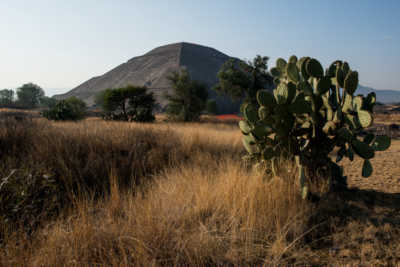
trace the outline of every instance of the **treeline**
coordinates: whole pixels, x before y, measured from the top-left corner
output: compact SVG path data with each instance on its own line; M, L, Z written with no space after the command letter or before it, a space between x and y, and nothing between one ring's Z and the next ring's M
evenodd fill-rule
M46 96L44 90L39 86L33 83L27 83L16 89L16 93L10 89L6 89L0 90L0 108L6 108L29 109L41 108L44 109L41 114L48 119L55 120L79 120L84 118L86 114L86 104L81 100L75 97L73 97L63 100L59 100Z
M58 101L50 97L45 96L44 90L39 86L33 83L27 83L16 89L16 91L9 89L4 89L0 90L0 107L5 108L10 108L31 109L41 107L45 107L50 108L54 106Z
M256 56L253 61L236 61L232 60L225 63L217 74L218 82L212 89L221 94L227 95L234 101L240 101L244 103L253 103L258 89L272 89L273 85L272 75L267 70L268 57ZM218 106L214 99L209 98L207 85L192 79L186 69L177 72L173 72L168 78L173 91L163 94L168 103L164 109L168 120L185 122L198 120L202 114L210 114L214 115L219 113ZM120 88L111 88L101 92L95 97L95 105L101 109L103 118L107 120L114 120L144 122L151 122L155 120L154 112L157 106L153 93L143 86L128 85ZM16 89L16 93L9 89L0 90L0 107L7 108L19 108L23 109L48 108L41 113L45 117L52 120L79 120L85 117L87 108L85 102L75 97L59 100L45 96L44 90L38 85L31 83L27 83Z

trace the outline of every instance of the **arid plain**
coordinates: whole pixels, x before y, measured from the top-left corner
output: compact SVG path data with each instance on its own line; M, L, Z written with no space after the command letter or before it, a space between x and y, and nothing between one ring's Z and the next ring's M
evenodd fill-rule
M316 204L303 201L299 195L293 173L293 166L289 166L277 179L243 165L241 157L245 154L237 124L233 122L221 122L211 117L205 117L201 123L169 123L159 116L156 123L146 124L119 122L105 122L98 118L89 118L80 122L50 122L41 118L16 120L11 117L3 120L0 132L2 165L0 175L6 178L14 168L19 170L9 179L23 179L46 175L54 180L54 186L63 186L62 192L48 187L39 211L21 208L19 217L14 218L21 226L11 226L5 218L1 219L2 238L0 266L122 266L253 265L276 266L294 265L305 266L396 266L400 261L400 140L393 139L389 150L378 153L373 160L374 174L369 178L361 178L361 161L343 162L349 181L349 190L327 198ZM398 123L398 115L377 114L376 124ZM56 208L62 206L60 213L48 213ZM37 195L33 192L30 200L39 201ZM35 229L27 232L26 225Z

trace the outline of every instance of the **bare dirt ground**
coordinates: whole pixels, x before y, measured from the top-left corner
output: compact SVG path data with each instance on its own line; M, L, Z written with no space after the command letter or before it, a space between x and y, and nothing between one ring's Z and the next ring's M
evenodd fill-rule
M346 159L344 162L345 171L348 177L348 182L350 187L356 187L362 189L372 189L383 192L390 193L400 193L400 140L392 140L391 147L386 151L376 153L375 158L371 159L374 169L373 175L368 178L364 178L360 175L361 169L363 163L362 159L357 158L352 162Z

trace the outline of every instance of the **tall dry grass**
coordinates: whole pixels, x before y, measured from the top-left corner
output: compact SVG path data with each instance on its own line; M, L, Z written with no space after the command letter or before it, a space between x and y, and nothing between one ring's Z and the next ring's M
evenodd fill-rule
M132 190L144 183L151 181L152 176L167 168L190 162L199 154L209 155L217 161L222 158L239 158L243 152L238 132L230 130L233 126L219 126L211 124L200 125L178 124L132 124L120 122L106 122L99 120L89 120L78 123L71 122L53 123L44 120L26 119L22 121L0 118L0 177L7 177L7 184L1 187L0 225L21 222L28 228L34 228L48 216L52 217L59 210L69 206L79 196L89 194L99 198L110 191L109 176L112 171L121 186Z
M400 261L400 230L398 226L400 201L396 196L353 190L330 197L316 205L305 202L299 198L298 189L294 179L295 170L286 162L279 177L268 177L259 170L250 169L242 164L241 157L244 153L240 139L241 135L236 126L212 123L186 124L157 123L153 124L136 124L90 120L77 123L52 123L40 120L29 123L2 122L8 127L0 127L0 162L0 175L7 175L12 168L21 168L54 175L62 185L74 184L82 190L75 190L73 186L65 186L69 202L59 208L61 216L39 217L41 223L35 232L22 231L17 224L11 230L1 218L0 266L278 266L296 265L301 266L345 265L354 266L393 266ZM48 206L42 205L42 211L46 211Z
M195 159L200 165L186 164L169 169L155 177L154 183L137 195L122 193L114 176L110 196L102 201L82 200L77 206L77 211L67 220L61 220L40 232L33 246L24 252L14 250L15 256L9 259L21 259L18 264L26 263L30 266L175 266L234 265L256 265L277 266L305 260L297 254L301 238L307 233L307 218L308 206L299 199L297 191L292 182L279 179L268 181L258 171L249 171L232 159L227 159L216 162L212 157L204 155Z

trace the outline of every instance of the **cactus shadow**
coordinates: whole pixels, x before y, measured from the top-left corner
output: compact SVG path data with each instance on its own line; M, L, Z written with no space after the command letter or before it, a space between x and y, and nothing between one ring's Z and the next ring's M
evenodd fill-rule
M388 193L379 191L351 188L331 195L315 204L314 213L311 215L308 223L310 227L317 226L314 232L306 236L305 241L314 248L318 250L335 246L337 242L335 236L351 236L354 232L363 231L369 227L374 227L379 232L383 233L388 227L396 232L400 225L400 193ZM378 233L377 238L380 238Z
M339 217L345 222L350 220L365 223L371 223L376 226L387 223L399 226L400 222L400 193L389 193L373 190L369 190L353 188L336 193L320 203L317 212L319 216L327 215L335 217Z

